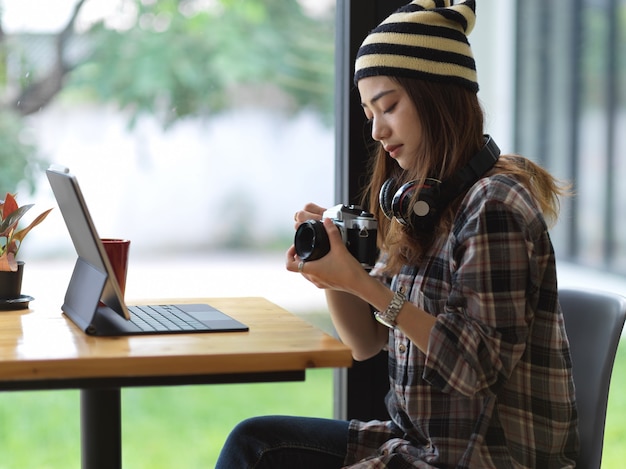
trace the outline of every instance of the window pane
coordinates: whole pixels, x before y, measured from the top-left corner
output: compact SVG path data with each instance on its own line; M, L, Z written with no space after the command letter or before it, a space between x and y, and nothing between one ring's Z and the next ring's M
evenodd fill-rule
M519 152L538 160L559 177L574 182L575 197L564 202L561 221L552 233L558 255L588 265L626 271L625 222L623 218L625 194L622 182L624 175L624 135L620 130L624 125L624 95L626 7L624 0L580 0L574 3L564 1L550 2L529 0L518 3L518 67L516 145Z
M32 145L31 161L37 156L43 161L35 179L37 204L55 204L42 171L51 162L68 166L78 177L102 237L129 237L132 241L132 255L153 258L181 253L241 250L273 252L281 259L293 236L293 213L309 201L332 205L334 186L333 71L334 40L334 2L189 0L63 1L47 8L35 0L5 3L3 17L4 41L3 101L13 103L4 110L24 127L19 142ZM60 213L53 213L44 228L32 232L22 255L74 256ZM18 176L13 176L5 190L16 191ZM22 199L29 195L23 182L19 185Z

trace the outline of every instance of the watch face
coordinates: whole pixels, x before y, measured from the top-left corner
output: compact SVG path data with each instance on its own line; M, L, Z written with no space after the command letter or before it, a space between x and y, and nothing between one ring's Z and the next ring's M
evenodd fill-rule
M395 326L395 324L392 324L388 319L381 315L382 314L377 313L376 315L375 313L375 317L378 321L379 322L387 327L392 328L396 327Z

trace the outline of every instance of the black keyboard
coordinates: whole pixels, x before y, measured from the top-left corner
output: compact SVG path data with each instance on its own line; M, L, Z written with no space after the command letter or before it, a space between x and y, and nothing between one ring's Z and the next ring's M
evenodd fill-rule
M206 326L185 312L173 305L152 305L148 306L128 306L131 317L131 322L144 331L193 331L206 329Z

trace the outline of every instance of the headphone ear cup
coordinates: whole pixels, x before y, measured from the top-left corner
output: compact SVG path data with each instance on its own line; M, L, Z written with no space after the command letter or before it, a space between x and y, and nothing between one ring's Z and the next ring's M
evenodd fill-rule
M396 182L394 178L390 178L385 181L381 187L379 194L379 204L381 209L384 214L388 219L392 219L394 215L392 209L392 202L395 191Z
M394 196L392 202L392 210L393 214L399 222L406 226L410 226L414 229L421 230L431 230L436 219L439 209L440 182L431 178L427 178L424 183L419 189L419 194L417 200L415 200L415 193L418 188L416 181L410 181L400 187Z
M411 226L412 216L413 211L411 206L416 188L416 181L410 181L401 186L396 192L393 197L391 205L391 209L394 217L403 225L407 226Z
M434 220L438 216L440 211L449 202L445 200L442 200L441 187L441 182L432 178L427 178L420 190L418 202L414 205L413 210L414 213L423 220Z

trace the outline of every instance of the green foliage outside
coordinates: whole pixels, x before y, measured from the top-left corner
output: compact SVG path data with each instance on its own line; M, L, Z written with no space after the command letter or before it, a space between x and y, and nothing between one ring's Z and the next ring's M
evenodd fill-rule
M0 199L4 199L6 192L16 193L22 180L26 181L26 188L31 194L34 190L35 174L40 173L40 166L42 162L37 155L35 145L29 141L28 137L23 128L23 124L20 117L14 113L0 108Z
M330 125L333 113L333 83L334 21L332 13L323 18L310 18L297 0L217 0L210 2L196 2L173 0L127 0L118 19L98 22L79 34L75 31L75 23L82 9L88 9L91 0L76 0L74 14L63 29L49 38L49 51L44 64L33 55L34 43L42 38L32 34L13 37L3 33L1 0L0 1L0 104L0 166L0 189L6 185L15 186L23 179L32 187L34 182L32 169L40 159L32 142L24 141L20 131L22 118L41 110L60 97L71 103L94 102L117 106L128 114L131 127L141 115L155 116L166 129L180 119L191 117L207 118L243 101L252 106L274 105L290 113L312 108Z
M626 388L626 341L622 340L619 346L613 371L609 399L606 423L602 468L605 469L619 469L623 467L626 459L626 395L624 391Z
M122 466L135 469L212 468L230 429L245 417L269 414L305 415L320 417L332 417L332 370L309 370L305 382L229 385L217 385L123 389L122 394ZM21 469L26 468L49 469L77 469L81 467L80 441L80 391L33 391L0 394L0 469Z
M246 85L262 90L261 85L273 85L291 99L293 111L308 107L316 110L328 120L332 114L333 79L334 23L332 18L312 19L305 14L297 1L274 0L248 1L221 0L202 10L194 10L177 0L162 0L155 2L137 2L136 22L128 30L114 30L102 23L96 24L88 34L91 54L73 74L67 89L83 88L104 102L116 102L135 117L143 113L157 116L166 127L178 119L189 116L207 116L228 108L236 98L237 90Z

